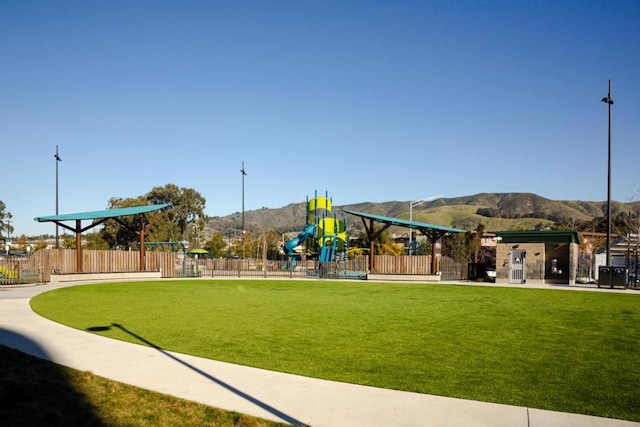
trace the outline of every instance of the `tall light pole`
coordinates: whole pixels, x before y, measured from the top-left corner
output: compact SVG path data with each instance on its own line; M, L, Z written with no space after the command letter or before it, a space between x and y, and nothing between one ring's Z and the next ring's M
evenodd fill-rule
M55 181L56 187L55 192L56 200L56 204L55 209L56 217L59 213L58 194L58 163L61 162L61 159L58 152L58 145L56 145L56 152L54 156L56 163L56 183ZM59 229L57 223L56 224L56 249L59 249Z
M414 221L413 220L412 217L412 213L413 207L414 207L426 202L436 200L436 199L444 197L443 195L439 195L435 196L431 196L431 197L415 201L411 201L410 204L410 222ZM412 229L409 229L409 255L412 255L413 250L412 249Z
M242 253L243 259L244 257L244 243L245 225L244 210L245 212L244 201L244 179L247 174L246 174L244 166L244 160L242 163L241 175L242 173L242 209L241 226L241 230L242 236L241 234Z
M11 234L12 230L11 225L12 214L11 213L7 213L5 222L7 226L7 238L6 242L10 242L11 240Z
M611 266L610 259L611 229L611 107L614 102L611 96L611 80L609 80L609 85L608 96L600 100L608 104L608 169L607 192L607 225L606 248L606 265Z

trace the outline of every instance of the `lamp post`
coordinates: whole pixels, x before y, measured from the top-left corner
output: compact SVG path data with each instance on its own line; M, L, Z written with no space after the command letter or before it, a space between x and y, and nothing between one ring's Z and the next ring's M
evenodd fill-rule
M58 163L61 162L61 159L58 152L58 145L56 145L56 152L54 156L56 163L56 180L55 185L56 183L55 195L56 199L55 203L56 203L55 209L56 217L59 213L58 206ZM56 249L59 249L59 230L57 222L56 225Z
M436 199L444 197L443 195L439 195L435 196L431 196L431 197L415 201L411 201L410 204L410 217L409 219L411 223L413 221L412 217L412 213L413 207L414 207L426 202L435 200ZM413 230L409 229L409 255L413 255L412 244L412 231Z
M606 265L610 267L611 221L611 107L614 102L611 96L611 80L609 80L609 88L607 97L601 99L601 101L608 104L608 169L607 192L607 225L606 248Z
M246 173L244 167L244 160L242 163L241 175L242 173L242 207L241 228L241 232L242 256L244 259L244 240L245 228L244 209L245 211L244 202L244 179L247 174Z
M12 214L11 213L7 213L5 222L7 227L7 237L6 241L9 242L11 241L11 234L12 230L11 225Z

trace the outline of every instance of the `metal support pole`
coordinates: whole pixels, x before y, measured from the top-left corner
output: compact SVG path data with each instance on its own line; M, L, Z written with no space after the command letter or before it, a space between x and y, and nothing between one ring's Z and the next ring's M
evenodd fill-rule
M83 260L82 253L82 245L81 232L82 234L81 220L76 220L75 231L76 256L76 272L83 272L84 270Z
M56 204L55 209L56 217L59 213L58 196L58 163L61 162L61 159L58 152L58 145L56 145L56 152L54 156L54 157L56 161L56 166L55 195L56 199L55 202ZM57 223L56 224L56 232L55 245L56 249L59 249L59 227Z
M611 80L609 80L609 87L608 96L602 99L602 102L608 103L608 168L607 191L607 225L606 248L606 265L611 266L610 250L611 240L611 107L614 102L611 96Z
M431 197L415 201L410 201L410 216L409 221L411 222L413 221L412 214L413 207L418 205L444 197L444 195L439 195L435 196L431 196ZM413 247L412 236L413 232L411 228L409 228L409 246L408 255L413 255L413 250L412 245Z
M409 230L409 240L408 255L412 255L412 237L413 231L410 227ZM413 202L410 202L410 216L409 221L412 222L413 220L412 216Z
M244 167L244 160L242 163L241 175L242 173L242 206L241 229L241 233L242 257L243 259L245 256L245 252L244 248L245 242L244 238L245 232L245 221L244 214L245 216L244 194L244 179L247 174L246 173Z

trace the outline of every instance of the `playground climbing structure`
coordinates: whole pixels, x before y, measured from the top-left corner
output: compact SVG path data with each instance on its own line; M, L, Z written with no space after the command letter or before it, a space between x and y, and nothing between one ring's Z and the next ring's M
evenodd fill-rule
M284 252L287 257L287 268L293 269L298 261L302 258L302 250L307 258L316 260L319 267L337 261L344 260L348 244L346 228L346 218L338 219L332 208L332 201L328 196L318 197L317 193L310 201L307 197L306 223L302 231L296 236L285 243L283 247Z

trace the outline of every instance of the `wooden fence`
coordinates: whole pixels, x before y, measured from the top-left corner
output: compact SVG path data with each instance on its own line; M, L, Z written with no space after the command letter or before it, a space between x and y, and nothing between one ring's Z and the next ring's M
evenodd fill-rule
M145 272L161 272L162 278L187 277L265 277L296 278L314 276L324 278L366 278L368 266L368 256L362 256L355 259L324 264L320 267L314 260L299 261L293 268L287 261L279 260L234 259L193 259L177 252L145 251ZM45 249L23 257L4 257L0 259L0 284L39 283L51 281L51 274L69 274L77 272L76 253L74 249ZM82 250L82 273L113 273L140 272L139 251ZM376 255L375 264L377 274L416 275L431 275L431 256L404 256ZM459 263L445 257L437 260L444 280L463 280L467 278L467 270L466 263Z
M388 255L375 255L375 274L401 274L424 275L435 274L431 272L431 256L413 256L402 255L398 256Z
M429 275L439 273L441 274L441 280L468 280L468 264L464 262L460 262L448 257L436 257L436 271L432 272L432 260L431 255L423 256L409 256L403 255L399 256L387 255L376 255L375 262L375 270L376 274L402 275Z

